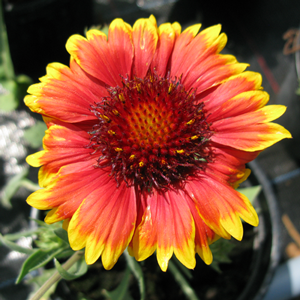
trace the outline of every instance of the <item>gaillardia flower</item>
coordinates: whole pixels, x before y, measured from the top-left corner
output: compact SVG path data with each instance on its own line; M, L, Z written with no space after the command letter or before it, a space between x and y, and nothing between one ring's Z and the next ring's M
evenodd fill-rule
M98 30L89 30L84 37L75 34L67 40L66 48L71 56L69 67L58 63L48 64L46 75L40 79L41 83L32 85L24 101L32 111L42 114L48 127L43 142L44 150L27 157L29 165L39 168L39 185L44 188L28 196L28 203L37 209L49 210L45 222L52 223L64 220L63 227L67 230L71 247L75 250L85 248L86 263L93 264L101 255L103 266L107 269L111 269L125 249L139 261L147 258L155 252L161 268L164 272L173 253L188 268L195 268L195 252L208 264L213 260L209 245L219 237L242 239L243 231L241 219L254 226L258 225L257 214L247 198L234 189L251 173L244 165L255 158L261 151L282 139L291 137L289 132L279 125L270 122L283 114L286 107L279 105L265 106L270 96L261 89L261 74L245 71L247 64L237 62L235 56L219 54L227 42L226 34L220 33L221 25L213 26L199 32L200 25L193 25L182 32L179 23L157 25L154 16L147 19L139 19L132 27L119 18L110 23L108 36Z

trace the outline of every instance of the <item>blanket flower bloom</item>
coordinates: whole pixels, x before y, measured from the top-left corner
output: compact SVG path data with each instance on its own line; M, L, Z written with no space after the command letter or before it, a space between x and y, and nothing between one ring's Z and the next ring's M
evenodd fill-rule
M28 156L27 160L30 165L39 168L39 185L44 188L30 195L27 200L31 206L44 210L50 210L45 219L48 224L64 220L63 227L67 230L71 247L75 250L85 249L86 262L92 265L101 255L103 266L107 269L111 269L125 249L140 262L156 252L158 263L163 271L167 270L169 260L174 253L180 262L188 268L195 268L195 252L209 265L213 260L209 245L220 237L241 240L243 235L242 219L253 226L258 226L258 216L247 198L234 189L251 173L244 165L255 158L261 151L284 138L291 137L290 133L280 125L270 122L283 114L286 108L280 105L265 106L270 96L261 87L261 74L245 71L247 64L237 62L235 56L219 54L227 42L226 34L220 33L221 25L213 26L199 32L200 24L189 27L182 32L179 23L157 25L154 16L147 19L138 19L132 27L119 18L110 23L108 36L98 30L92 29L87 32L85 37L74 35L67 40L66 48L71 57L69 67L58 63L47 65L47 74L29 88L25 103L32 111L42 114L48 128L43 141L44 150Z

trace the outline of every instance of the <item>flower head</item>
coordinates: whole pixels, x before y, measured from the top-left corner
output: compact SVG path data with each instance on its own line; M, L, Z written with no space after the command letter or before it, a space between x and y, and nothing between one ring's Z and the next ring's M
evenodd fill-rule
M92 264L101 256L104 268L111 269L126 248L138 260L144 260L156 251L159 265L164 272L173 253L187 268L195 268L195 252L208 264L213 260L209 245L219 237L242 239L243 231L241 219L255 226L259 225L257 214L246 197L235 190L239 183L246 179L250 172L244 165L253 159L264 149L284 138L290 138L290 133L279 125L270 122L284 113L285 107L278 105L265 106L269 98L268 94L261 89L261 74L245 71L247 64L237 62L234 56L219 54L226 44L227 38L218 25L199 31L200 25L191 26L182 32L179 23L157 25L154 17L139 19L132 27L119 18L110 23L108 37L99 30L89 30L85 38L79 35L72 35L67 42L66 47L71 56L70 67L55 62L47 66L47 75L41 78L41 83L30 86L25 102L32 111L42 114L48 128L43 141L44 150L29 156L26 161L31 165L39 168L39 185L44 188L30 195L27 200L29 204L39 209L49 210L45 220L48 224L64 220L63 226L68 232L71 247L75 250L85 248L86 263Z

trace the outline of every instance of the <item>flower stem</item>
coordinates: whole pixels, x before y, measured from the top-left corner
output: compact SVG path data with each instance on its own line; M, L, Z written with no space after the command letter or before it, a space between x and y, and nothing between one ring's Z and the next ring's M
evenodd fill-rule
M39 300L46 292L50 287L62 278L58 271L56 271L38 290L30 299L31 300ZM66 270L67 270L82 257L83 253L84 252L78 251L77 251L61 266Z
M36 184L31 181L27 179L23 179L20 183L20 186L22 186L29 190L30 191L36 191L42 188L37 184Z
M199 299L192 288L189 284L188 282L181 273L180 271L172 261L170 259L169 264L169 269L170 271L181 288L186 297L190 300L199 300Z

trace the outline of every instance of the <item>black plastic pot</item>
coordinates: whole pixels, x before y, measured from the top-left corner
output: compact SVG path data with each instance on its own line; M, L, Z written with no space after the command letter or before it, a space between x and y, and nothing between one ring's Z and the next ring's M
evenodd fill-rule
M282 246L280 238L281 226L281 222L280 213L276 197L271 183L256 161L249 162L249 166L252 171L252 175L250 178L253 184L259 184L262 188L262 192L259 196L256 202L256 207L258 211L260 222L259 226L255 228L256 234L253 245L253 257L249 272L251 274L243 291L237 299L238 300L263 300L272 280L275 271L280 261L282 251Z

